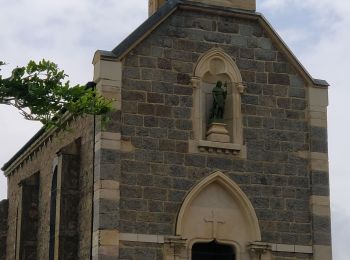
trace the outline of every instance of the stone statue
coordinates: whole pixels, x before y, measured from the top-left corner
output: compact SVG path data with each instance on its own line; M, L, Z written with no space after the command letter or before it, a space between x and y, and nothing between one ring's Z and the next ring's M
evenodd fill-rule
M213 89L212 91L213 97L213 105L211 113L210 120L211 123L216 122L222 122L222 121L224 117L225 105L227 94L227 83L223 84L225 89L222 88L223 83L219 80L216 85Z

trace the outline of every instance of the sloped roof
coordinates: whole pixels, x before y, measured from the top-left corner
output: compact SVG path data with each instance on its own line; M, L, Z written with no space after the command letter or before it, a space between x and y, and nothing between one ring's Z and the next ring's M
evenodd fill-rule
M271 37L289 59L289 60L305 78L308 82L317 87L328 87L329 85L327 81L313 78L304 67L293 53L267 20L261 13L237 9L209 5L197 2L177 0L169 0L153 15L150 17L123 41L111 51L98 50L95 55L103 58L120 60L136 46L174 12L178 9L189 9L221 14L235 16L259 21L259 22L270 35Z
M94 60L98 56L105 59L120 60L126 55L173 13L179 9L184 9L195 10L214 13L218 13L224 15L230 15L259 21L259 22L266 30L270 36L286 55L290 61L304 77L307 81L316 87L328 87L329 85L326 80L314 79L303 66L281 38L262 14L256 12L208 5L197 2L177 0L168 0L159 10L150 17L116 47L111 51L100 50L96 51ZM41 129L0 169L6 171L13 163L21 163L20 156L24 160L26 156L23 156L35 146L37 146L47 138L51 134L43 129Z

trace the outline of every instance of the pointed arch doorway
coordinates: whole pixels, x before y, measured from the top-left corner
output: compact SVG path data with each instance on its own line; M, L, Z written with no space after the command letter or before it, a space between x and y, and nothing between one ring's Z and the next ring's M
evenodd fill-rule
M179 253L180 259L205 260L247 260L252 259L247 246L250 242L261 241L261 234L257 218L252 205L249 200L237 184L221 172L215 172L201 182L189 193L184 201L178 216L176 231L177 237L181 237L184 242L183 248Z

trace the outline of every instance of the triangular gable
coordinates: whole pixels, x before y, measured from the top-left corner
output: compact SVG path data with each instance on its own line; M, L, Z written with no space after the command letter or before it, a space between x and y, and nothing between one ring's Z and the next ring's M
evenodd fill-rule
M219 7L217 6L212 6L196 2L187 1L173 0L174 1L169 1L160 8L155 14L150 17L140 26L116 47L111 51L105 51L99 50L95 53L94 62L100 58L121 60L143 40L150 34L178 9L182 9L202 11L222 14L223 15L233 16L253 20L257 20L259 23L266 31L273 41L287 58L287 59L302 76L309 86L328 87L329 85L325 80L315 79L311 76L305 68L293 53L267 20L262 14L255 12L245 11L237 9Z

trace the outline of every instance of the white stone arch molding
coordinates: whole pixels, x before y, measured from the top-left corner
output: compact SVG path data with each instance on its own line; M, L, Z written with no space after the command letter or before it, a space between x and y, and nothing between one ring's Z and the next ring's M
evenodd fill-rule
M201 242L210 242L214 240L220 243L233 246L235 250L237 260L250 259L250 254L247 245L253 242L261 241L261 233L257 216L251 203L244 193L235 182L218 170L195 186L186 197L179 212L177 221L176 232L176 236L185 240L185 253L190 258L192 246L196 243Z
M241 105L241 95L243 94L245 87L243 84L241 74L234 60L220 48L214 48L201 55L195 67L192 79L192 85L194 89L193 119L194 125L194 137L195 141L192 152L209 150L210 152L214 151L225 152L241 151L243 148L243 131ZM227 98L227 103L231 104L228 113L230 116L229 130L231 139L229 143L224 144L209 142L205 140L205 130L204 123L206 116L206 109L204 104L205 100L206 91L207 85L206 87L208 76L213 80L223 78L228 79L229 83L230 92Z

